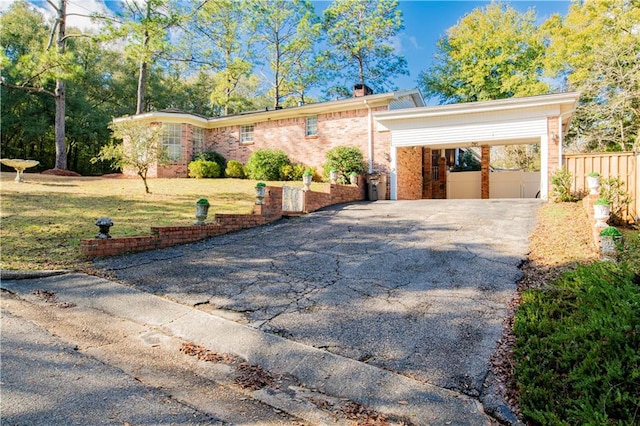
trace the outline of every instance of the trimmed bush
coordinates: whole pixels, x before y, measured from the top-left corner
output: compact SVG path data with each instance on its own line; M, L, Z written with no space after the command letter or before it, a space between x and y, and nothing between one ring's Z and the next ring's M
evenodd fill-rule
M281 177L281 171L283 166L291 164L286 152L280 150L262 149L252 153L245 167L245 171L249 178L255 180L261 180L278 181Z
M226 170L227 162L225 157L217 152L213 151L207 151L196 154L194 157L194 160L198 160L211 161L215 162L219 166L220 173L218 177L222 176L221 173Z
M360 174L366 171L363 159L363 155L359 149L355 147L346 146L342 146L331 149L327 152L325 156L326 161L324 165L324 176L328 181L330 174L330 170L335 169L338 173L338 182L345 184L349 182L349 175L354 172Z
M306 171L311 169L303 164L292 164L294 165L289 164L282 167L280 175L281 176L281 180L286 181L298 181L302 180L302 177L305 172Z
M218 164L212 161L196 160L191 162L188 166L189 176L196 178L216 178L220 177L220 168Z
M242 163L236 160L230 160L227 164L225 171L225 176L229 178L236 178L243 179L245 178L244 167Z

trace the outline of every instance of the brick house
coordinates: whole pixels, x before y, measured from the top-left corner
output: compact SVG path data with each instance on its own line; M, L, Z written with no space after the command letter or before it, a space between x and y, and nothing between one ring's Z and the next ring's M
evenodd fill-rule
M262 148L284 150L292 162L315 167L321 172L326 152L336 146L354 146L360 149L366 161L368 174L380 174L388 189L379 198L401 199L448 198L447 181L452 160L460 152L471 147L481 152L482 171L478 173L477 183L470 184L477 190L471 198L505 197L493 194L498 185L490 168L490 147L523 144L540 146L542 171L536 179L534 195L546 200L551 188L550 176L562 163L562 142L576 107L579 94L574 92L439 106L426 106L418 89L373 95L366 86L356 85L352 98L279 109L210 118L174 110L156 111L130 117L117 118L113 121L134 120L163 126L163 143L173 161L169 166L156 166L149 171L148 177L186 177L188 164L196 153L204 151L217 151L227 159L246 163L252 152ZM516 189L524 183L515 181L507 184Z
M390 133L375 131L374 113L424 106L424 102L418 89L378 94L372 94L368 86L356 85L353 98L311 104L294 107L209 118L176 110L156 111L129 117L118 118L113 121L134 120L163 126L163 144L166 148L172 161L169 166L155 166L148 173L148 177L188 177L187 167L195 154L204 151L215 151L221 154L228 160L236 160L245 164L252 152L261 149L277 149L285 151L292 162L314 167L321 173L327 151L338 146L356 146L363 154L369 173L388 174L390 169Z

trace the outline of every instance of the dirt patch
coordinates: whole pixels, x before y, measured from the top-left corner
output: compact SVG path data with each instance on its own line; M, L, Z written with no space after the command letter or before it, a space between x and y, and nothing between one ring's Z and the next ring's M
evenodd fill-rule
M42 172L40 174L47 175L65 176L72 177L79 177L83 176L78 173L68 170L56 168L52 169L49 169Z

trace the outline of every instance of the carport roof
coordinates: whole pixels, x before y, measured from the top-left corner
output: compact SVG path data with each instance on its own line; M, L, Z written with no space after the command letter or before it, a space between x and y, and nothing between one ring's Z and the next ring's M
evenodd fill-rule
M540 143L543 137L552 136L546 120L551 117L559 117L562 121L562 133L566 132L580 94L576 92L569 92L556 94L478 102L414 108L402 110L374 112L378 132L392 132L392 146L428 146L434 148L444 148L483 145L507 145ZM552 132L557 135L559 129Z
M378 122L382 124L410 118L426 118L472 114L491 112L502 112L506 110L525 109L529 109L534 108L538 110L542 108L546 110L553 109L558 114L562 114L574 111L579 97L581 93L575 92L565 92L556 94L504 99L487 101L451 104L436 106L427 106L395 111L376 112L375 117Z

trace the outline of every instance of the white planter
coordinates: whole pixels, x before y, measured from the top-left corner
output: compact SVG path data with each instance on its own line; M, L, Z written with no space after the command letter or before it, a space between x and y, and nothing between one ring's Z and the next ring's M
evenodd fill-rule
M198 221L194 224L197 225L205 225L205 221L208 215L208 210L210 206L209 205L199 204L196 203L196 211L195 216L197 220Z
M265 204L264 197L265 199L266 191L266 187L264 186L257 186L255 187L256 191L256 204L261 205Z
M607 222L610 216L610 209L611 209L610 205L594 205L594 218L596 221L596 225L595 223L596 228L603 228L607 227Z
M598 195L599 193L600 181L600 177L599 176L591 177L593 176L588 176L587 178L587 182L589 190L591 195Z
M330 183L332 184L336 184L337 182L338 176L338 172L336 171L330 171Z
M311 186L313 176L311 175L303 175L303 190L305 191L309 191L310 189L310 184Z
M617 237L600 235L600 252L604 259L611 260L615 260L617 257L617 245L619 244L622 237Z
M353 185L357 185L358 183L358 176L356 175L350 175L350 184Z

